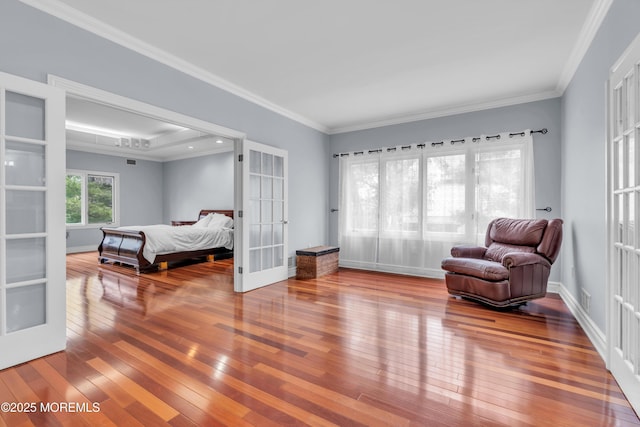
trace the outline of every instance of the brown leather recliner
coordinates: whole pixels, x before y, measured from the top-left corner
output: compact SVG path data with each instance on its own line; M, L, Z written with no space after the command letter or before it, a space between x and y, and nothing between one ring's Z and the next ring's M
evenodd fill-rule
M442 262L442 268L447 271L445 275L446 286L450 294L474 299L496 307L503 307L522 304L529 300L546 296L547 283L551 266L558 256L562 239L562 219L544 220L536 220L499 218L492 221L488 226L485 239L485 247L469 246L457 246L452 248L451 253L452 257L445 258Z

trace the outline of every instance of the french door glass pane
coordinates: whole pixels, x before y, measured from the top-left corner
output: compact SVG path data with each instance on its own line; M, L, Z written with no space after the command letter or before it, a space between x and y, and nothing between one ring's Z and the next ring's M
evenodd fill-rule
M6 190L6 230L7 234L39 233L46 231L45 192L40 191Z
M250 173L261 173L261 153L257 151L251 150L250 151L250 160L249 158L250 166Z
M271 247L267 247L262 249L262 270L268 269L273 267L273 251Z
M21 330L46 323L46 288L44 283L7 289L6 293L7 303L7 307L12 307L7 313L7 332L13 332Z
M249 213L250 222L253 224L258 223L260 223L261 213L261 204L259 199L257 200L250 200Z
M250 259L249 261L250 267L250 271L251 273L261 271L261 250L259 249L252 249L249 251L249 255Z
M274 169L273 176L283 178L284 176L284 158L280 156L274 156Z
M273 241L274 245L281 245L283 242L283 240L284 224L280 223L280 224L277 223L273 225Z
M624 235L624 194L617 194L614 196L615 222L615 228L616 226L615 235L615 241L618 243L623 243Z
M635 194L636 193L632 192L628 194L628 214L627 219L628 217L627 230L627 244L631 246L636 246L635 236L636 232L634 220L635 216Z
M284 188L284 180L282 179L274 179L273 182L273 199L276 200L283 200Z
M271 224L266 224L261 226L261 246L269 246L273 244L272 231L273 228Z
M260 184L261 180L260 176L255 175L251 175L250 178L250 198L252 199L256 199L260 198L261 185Z
M6 241L6 281L8 284L31 280L42 279L46 277L46 238L26 238L24 239L10 239Z
M623 129L623 107L622 90L622 86L618 86L614 91L614 104L613 108L614 132L614 137L621 136Z
M264 153L262 153L262 169L261 173L264 175L268 176L272 176L273 174L273 155Z
M262 201L261 204L262 205L261 212L261 223L268 223L272 222L273 218L272 213L273 212L272 207L273 202L269 201Z
M261 246L261 226L258 224L251 224L250 226L249 247L252 248L256 248Z
M284 220L283 213L283 208L284 202L274 202L273 205L273 216L274 222L281 222Z
M625 117L625 129L628 129L633 126L633 120L635 116L634 112L635 106L634 79L634 75L630 75L625 78L624 86L626 90L625 93L625 102L626 106Z
M626 167L625 166L624 140L620 139L615 142L615 147L614 151L615 159L615 184L614 182L615 189L619 189L624 188L624 180Z
M262 183L261 198L266 199L270 199L273 197L272 180L270 177L263 176L262 179Z
M614 294L621 297L622 291L622 281L624 276L623 273L623 253L622 249L617 248L619 249L615 249L615 269L614 273L616 274L614 285Z
M46 185L45 178L45 148L43 145L22 143L8 140L6 144L5 157L5 176L7 185L42 186Z
M273 249L274 263L274 267L284 266L283 246L274 246Z
M634 133L632 133L626 137L627 143L627 153L628 159L627 163L628 177L628 187L632 187L636 185L637 180L636 173L636 166L635 162L636 158L636 142L634 137Z
M5 121L6 125L6 135L33 139L41 141L45 139L45 101L42 99L7 91L6 94L6 117Z

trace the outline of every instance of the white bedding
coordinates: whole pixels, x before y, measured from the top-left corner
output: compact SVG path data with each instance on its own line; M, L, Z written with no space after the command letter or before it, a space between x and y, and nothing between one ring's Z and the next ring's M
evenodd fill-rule
M220 248L233 249L233 228L211 228L188 226L172 226L164 225L132 226L119 227L118 229L125 230L143 231L146 237L146 242L143 251L144 258L151 263L154 263L156 255L185 251L191 251L214 248Z

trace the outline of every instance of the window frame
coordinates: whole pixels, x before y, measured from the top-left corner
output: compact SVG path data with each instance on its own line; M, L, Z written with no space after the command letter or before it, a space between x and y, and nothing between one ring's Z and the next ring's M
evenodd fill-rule
M119 226L120 222L119 200L120 196L120 173L112 172L71 169L66 170L65 178L70 175L82 176L81 187L81 223L66 223L67 229L94 229L106 226ZM88 198L88 181L90 176L96 176L109 177L113 178L112 197L113 204L112 207L112 222L88 223L88 211L89 207ZM65 216L66 218L66 209Z

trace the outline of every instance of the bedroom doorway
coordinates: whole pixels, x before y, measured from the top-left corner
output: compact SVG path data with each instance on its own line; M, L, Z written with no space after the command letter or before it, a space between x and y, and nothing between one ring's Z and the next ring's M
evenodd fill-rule
M159 121L184 128L184 133L191 133L194 140L200 134L207 136L216 135L226 140L234 147L242 142L245 137L243 133L208 122L118 95L78 83L55 76L49 74L48 83L52 86L64 89L68 100L80 100L150 119ZM208 208L232 208L236 211L233 216L237 217L237 209L233 206L198 206L197 210ZM239 238L235 236L235 251L240 251L242 244ZM197 219L197 211L195 211L192 217L169 218L179 220ZM230 205L235 204L235 197L232 193L228 201ZM234 179L234 172L230 171L230 179ZM172 141L168 140L165 146L170 146ZM93 248L97 247L98 239ZM197 146L197 141L191 145ZM232 192L234 185L230 186ZM229 161L233 163L230 156ZM144 144L145 140L139 143ZM236 168L235 164L231 167ZM94 239L90 242L93 244Z

